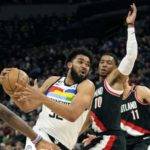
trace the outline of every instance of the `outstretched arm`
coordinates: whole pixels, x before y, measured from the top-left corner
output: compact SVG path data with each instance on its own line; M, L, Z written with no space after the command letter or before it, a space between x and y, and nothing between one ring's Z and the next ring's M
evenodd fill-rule
M0 118L5 121L13 128L20 131L21 132L26 136L30 138L31 140L35 139L37 135L25 122L11 111L6 107L4 105L0 104Z
M131 10L130 10L126 19L126 21L128 25L128 36L126 50L127 48L126 53L126 55L121 62L118 68L118 70L119 70L121 74L125 75L129 75L131 72L134 66L135 61L137 57L138 52L138 48L136 39L134 26L135 22L135 20L137 13L137 9L134 3L131 6Z
M0 118L4 121L8 123L11 127L19 131L24 135L30 138L36 146L38 150L42 149L42 148L46 150L52 150L53 146L54 148L53 144L51 144L43 140L42 139L42 138L33 131L32 128L27 125L27 123L20 118L15 114L7 108L4 105L0 104Z
M116 80L121 79L126 76L130 74L134 66L135 61L137 57L138 52L138 48L136 39L134 26L137 13L137 9L134 3L131 6L131 12L130 10L126 19L126 21L128 25L128 35L126 49L126 53L125 57L124 57L119 65L119 67L112 72L107 78L107 81L111 87L115 82L116 84ZM120 89L115 89L118 90Z

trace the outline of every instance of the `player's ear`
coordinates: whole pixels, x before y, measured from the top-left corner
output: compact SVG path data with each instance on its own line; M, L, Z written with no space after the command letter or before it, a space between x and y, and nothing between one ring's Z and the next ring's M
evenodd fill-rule
M71 69L72 65L72 62L70 61L68 62L67 63L67 68L70 69Z

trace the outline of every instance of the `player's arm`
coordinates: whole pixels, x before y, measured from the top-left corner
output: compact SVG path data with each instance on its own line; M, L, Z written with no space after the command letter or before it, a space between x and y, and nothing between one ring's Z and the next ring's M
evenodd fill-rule
M24 134L24 135L28 137L32 140L36 138L37 134L26 124L23 120L16 115L3 105L1 103L0 106L0 118L5 121L12 127L17 130L18 130Z
M137 92L136 90L136 95L138 99L139 100L143 103L145 103L150 104L150 89L148 87L144 86L137 86L137 90L136 88Z
M37 148L37 150L39 150L43 148L43 149L47 150L51 150L51 147L54 147L54 145L47 142L40 137L42 136L37 135L32 129L32 128L28 126L26 122L24 121L19 117L11 111L6 107L4 105L0 104L0 118L4 121L8 123L9 125L10 126L15 129L19 131L25 136L29 137L30 138Z
M77 93L72 101L72 103L68 105L61 103L59 103L54 100L50 98L49 98L37 90L29 86L23 89L23 92L19 92L15 94L20 97L19 101L26 101L30 103L34 103L35 100L40 105L44 105L51 109L52 111L66 119L73 122L74 121L87 109L89 109L94 95L95 87L93 83L89 80L86 80L84 81L78 85L77 89ZM23 95L23 97L20 96Z
M43 104L50 108L51 110L64 118L68 120L73 122L87 109L89 109L93 98L95 89L94 85L91 81L87 80L86 80L79 84L77 89L77 93L72 101L73 102L69 105L58 103L52 100L51 100L47 97L41 100Z
M14 102L19 108L20 110L27 113L32 111L36 109L42 105L37 101L36 100L32 101L32 103L29 101L18 101L18 96L16 96L15 93L12 97L12 98ZM37 85L36 88L34 87L35 89L42 93L45 93L50 86L60 78L61 77L55 76L51 76L53 77L50 77L44 82L40 88L39 89ZM18 89L19 91L19 88Z
M126 21L128 25L128 35L126 49L126 54L125 56L120 63L118 68L113 71L107 78L107 81L111 87L115 82L116 84L116 81L121 79L130 74L134 66L134 64L136 60L138 52L138 48L136 39L134 25L137 13L137 10L135 5L134 2L132 6L131 4L131 9L133 10L129 11L128 15L126 19ZM118 90L117 88L116 90Z

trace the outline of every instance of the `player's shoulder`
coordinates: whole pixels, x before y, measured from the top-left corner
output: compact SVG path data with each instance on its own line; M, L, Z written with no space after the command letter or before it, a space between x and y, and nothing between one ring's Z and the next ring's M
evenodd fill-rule
M53 76L49 77L49 78L45 80L40 89L43 93L44 92L52 85L56 82L57 82L58 79L59 81L60 76Z
M87 87L95 88L95 87L94 83L90 80L88 79L86 79L80 83L79 86L84 87L84 88Z
M136 96L138 100L145 104L147 104L147 102L149 98L150 89L148 87L140 85L139 85L137 86L136 87ZM149 103L149 102L148 101L148 103Z
M46 80L49 81L54 81L54 82L61 78L60 76L51 76Z
M146 86L138 85L137 84L136 89L137 93L140 93L146 90L148 88Z

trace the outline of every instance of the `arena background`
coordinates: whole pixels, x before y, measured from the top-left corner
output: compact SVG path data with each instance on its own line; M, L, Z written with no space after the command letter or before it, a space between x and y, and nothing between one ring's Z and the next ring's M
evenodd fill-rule
M92 51L94 56L94 63L91 72L90 77L94 82L98 79L97 72L97 66L100 55L104 52L114 52L120 59L125 55L126 39L126 32L125 17L129 9L129 5L134 1L126 0L52 0L0 0L0 71L5 67L17 67L27 72L30 77L37 78L40 85L48 76L55 75L65 75L65 69L64 62L66 57L71 50L78 48L88 49ZM139 83L150 87L150 0L135 0L138 10L138 14L136 24L136 31L139 53L131 78L133 82L137 84ZM0 121L0 150L22 150L25 142L25 137L8 127L8 125L2 121ZM40 108L36 111L26 114L22 112L12 103L7 95L3 91L0 86L0 102L12 110L22 118L27 121L29 125L33 126Z

